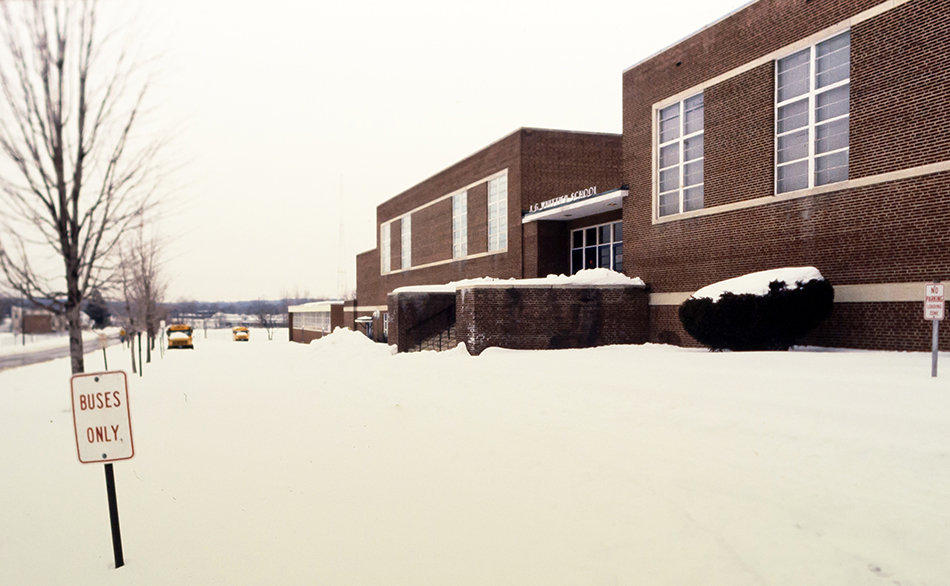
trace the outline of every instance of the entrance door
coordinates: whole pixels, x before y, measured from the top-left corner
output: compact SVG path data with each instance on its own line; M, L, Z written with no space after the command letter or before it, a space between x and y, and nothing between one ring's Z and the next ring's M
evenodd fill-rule
M622 273L623 267L622 222L613 222L605 224L583 228L572 231L571 238L571 274L575 274L582 269L601 268L608 268Z

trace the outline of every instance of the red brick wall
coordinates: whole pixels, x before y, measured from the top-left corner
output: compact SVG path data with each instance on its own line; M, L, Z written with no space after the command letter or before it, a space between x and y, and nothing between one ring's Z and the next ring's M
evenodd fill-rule
M770 62L711 87L704 92L704 205L710 207L773 195L774 133L774 62Z
M312 341L322 338L323 335L321 331L315 330L291 329L291 341L298 343L308 344Z
M519 130L382 204L377 209L377 225L503 170L508 169L508 251L480 258L451 262L451 200L435 204L435 213L429 214L429 207L413 214L413 237L412 266L418 266L427 262L450 261L440 265L379 276L377 295L370 301L358 295L359 305L386 304L385 295L398 287L423 284L441 284L460 279L490 275L503 278L521 277L520 198L520 153L521 131ZM468 191L468 209L469 255L487 251L487 183L478 183ZM391 233L393 252L391 267L394 272L400 269L399 222L393 222ZM422 248L417 257L416 243ZM435 241L429 242L434 233Z
M393 272L402 268L402 237L402 219L390 222L390 248L391 252L390 261L390 268Z
M531 205L593 186L600 192L619 188L622 183L621 163L622 159L622 138L620 134L590 133L527 129L523 130L522 162L523 181L522 190L522 210L527 210Z
M357 299L360 304L376 306L385 304L386 292L381 290L380 279L380 257L378 248L357 255L356 259L357 281Z
M876 17L852 27L850 149L850 177L854 178L936 162L950 160L950 0L914 0Z
M416 266L452 258L452 199L448 198L418 211L412 215L412 265Z
M476 355L491 346L516 349L545 349L590 347L612 344L633 344L646 342L649 328L648 296L645 289L636 287L605 287L601 288L547 287L476 287L456 291L457 341L465 343L469 352Z
M550 274L570 274L570 234L567 222L555 221L537 221L524 224L523 228L524 278L531 278L544 277Z
M835 304L832 316L815 331L804 343L817 345L866 349L886 348L891 350L908 351L927 351L931 349L932 323L923 319L923 302L871 303L843 303ZM939 346L941 351L950 351L950 332L943 328Z
M486 181L469 189L467 195L467 217L468 251L469 255L487 252L488 248L487 217L487 201L488 185Z
M923 281L950 276L950 173L945 172L654 225L652 221L652 160L653 104L837 23L880 2L876 1L804 2L789 0L762 0L624 73L624 182L631 186L625 202L625 273L643 278L655 292L690 291L720 280L750 272L782 266L814 265L835 285ZM950 159L950 42L950 0L913 0L854 26L851 31L850 177L859 178ZM705 208L770 196L774 193L774 62L769 62L705 89ZM833 318L819 338L824 343L858 347L905 348L907 332L889 334L866 320ZM651 339L680 337L690 343L675 317L675 308L652 308ZM852 315L861 304L836 304L836 316ZM873 310L887 320L900 304L889 308ZM845 329L832 334L835 323Z
M633 231L625 230L625 273L642 277L656 292L693 291L711 283L751 272L782 266L816 266L834 285L925 281L950 276L950 171L921 177L878 184L741 210L650 226L648 213L636 209Z

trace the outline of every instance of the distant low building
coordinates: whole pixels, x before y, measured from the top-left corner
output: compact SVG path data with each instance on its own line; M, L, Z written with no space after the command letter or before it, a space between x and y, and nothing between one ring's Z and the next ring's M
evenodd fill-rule
M335 327L344 327L344 301L336 300L329 301L317 301L289 307L288 314L289 340L293 342L306 344L332 332Z
M48 310L40 309L17 307L11 307L11 314L12 328L15 333L38 334L61 332L66 330L66 321L65 316L56 314Z

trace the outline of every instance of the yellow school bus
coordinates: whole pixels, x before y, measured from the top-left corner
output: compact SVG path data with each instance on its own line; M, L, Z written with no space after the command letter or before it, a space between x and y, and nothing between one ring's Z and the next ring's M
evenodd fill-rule
M194 330L189 326L185 324L175 324L167 327L168 345L168 349L181 348L190 349L194 349L192 335Z
M236 327L232 328L233 341L249 341L249 332L248 328L241 326Z

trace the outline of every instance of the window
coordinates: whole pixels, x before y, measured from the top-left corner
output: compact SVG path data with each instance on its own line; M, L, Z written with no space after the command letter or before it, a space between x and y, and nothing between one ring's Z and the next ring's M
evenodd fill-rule
M454 195L452 199L453 245L453 258L461 258L467 256L467 191L462 191L461 193Z
M380 238L381 272L384 274L390 272L391 268L390 257L391 252L390 235L390 223L382 223L380 227Z
M330 327L330 311L307 311L305 312L298 312L294 313L294 324L296 328L314 331L321 331L328 334Z
M621 273L623 266L622 221L575 230L571 234L571 274L575 274L582 269L599 268L608 268Z
M488 251L507 250L507 174L504 174L489 181L488 192Z
M383 315L383 333L388 339L389 327L389 317L388 312L384 312Z
M411 216L404 216L401 221L401 269L407 269L411 267Z
M658 150L657 154L658 216L662 217L703 208L703 184L704 148L703 140L704 122L704 107L703 94L701 93L658 110Z
M850 30L803 50L778 60L776 66L776 171L775 186L777 194L848 180L849 162Z

